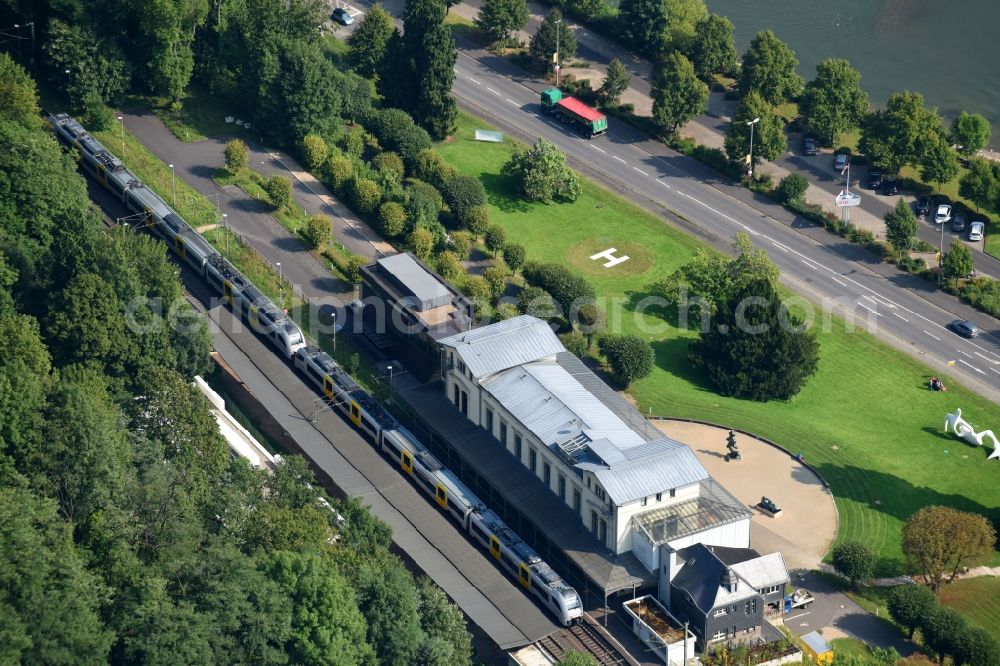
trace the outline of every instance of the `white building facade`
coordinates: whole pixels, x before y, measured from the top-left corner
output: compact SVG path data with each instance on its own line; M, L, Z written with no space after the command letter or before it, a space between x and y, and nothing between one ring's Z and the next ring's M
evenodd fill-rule
M664 436L563 347L546 322L530 316L521 316L439 340L442 350L442 372L447 396L465 416L486 430L513 456L574 511L583 524L603 546L617 554L632 551L652 573L659 569L659 544L669 542L678 547L707 539L714 545L737 547L749 546L749 511L712 480L688 446Z

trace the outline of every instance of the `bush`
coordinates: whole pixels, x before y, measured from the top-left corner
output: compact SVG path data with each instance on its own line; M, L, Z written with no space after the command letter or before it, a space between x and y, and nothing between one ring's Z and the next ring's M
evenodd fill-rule
M636 335L606 335L599 340L598 346L601 353L607 360L612 372L628 386L635 380L648 376L653 371L655 355L651 344L645 339Z
M549 320L557 315L556 306L554 300L550 294L540 287L534 286L528 286L521 290L518 296L518 302L520 313L540 318L538 319Z
M517 306L509 302L502 302L493 310L493 321L501 321L512 318L519 315Z
M389 151L385 151L375 156L371 161L371 165L385 180L386 184L399 185L402 181L404 173L404 165L401 157L396 153Z
M265 190L270 198L272 203L276 209L281 209L290 203L292 198L292 187L290 182L287 178L276 174L269 177L265 184Z
M526 258L526 249L522 244L508 242L503 248L502 254L504 261L513 274L523 265Z
M466 231L455 231L450 236L450 243L453 250L461 261L468 259L472 246L472 239L470 233Z
M345 186L354 178L355 172L353 163L346 156L339 154L334 154L325 163L325 175L327 183L335 193L342 194Z
M595 296L595 290L590 283L561 264L540 264L536 262L526 262L522 269L522 274L529 285L540 287L550 293L555 302L559 304L563 316L569 316L574 310L585 302L592 302Z
M241 140L234 139L227 142L224 151L224 155L226 167L229 172L234 174L240 170L248 166L249 154L247 145Z
M457 221L461 224L467 224L467 217L471 209L484 206L487 202L486 192L482 183L476 178L465 175L458 175L445 182L441 190L442 197Z
M364 215L372 213L377 207L382 196L382 191L377 183L369 179L356 177L352 182L350 188L350 198L357 212Z
M449 281L455 280L463 271L460 259L453 251L444 251L437 255L437 272Z
M359 127L352 127L343 132L338 139L337 144L347 155L359 158L364 154L366 143L366 139L364 131Z
M588 343L586 337L575 331L560 335L559 338L566 350L580 358L586 356L588 349Z
M488 306L491 299L492 291L490 286L482 276L471 276L466 281L463 290L466 295L473 301L477 309L481 309L484 306Z
M407 240L409 246L415 255L422 260L428 260L434 249L434 238L429 230L422 228L416 228L409 236Z
M328 156L329 149L325 141L321 136L314 134L307 134L300 142L299 147L299 151L307 170L314 171L323 165Z
M491 299L494 301L502 296L506 287L506 278L507 272L502 266L490 266L483 271L483 278L490 287Z
M319 214L315 214L310 216L303 232L305 237L313 249L320 249L325 247L329 242L331 238L331 222L329 218L324 215Z
M930 614L937 605L937 597L930 589L924 586L915 584L907 584L895 587L890 591L887 602L888 611L893 620L908 630L908 637L912 640L915 630L920 626L922 619Z
M486 247L496 256L499 251L502 250L506 243L507 236L505 228L498 224L488 226L484 238Z
M390 108L370 111L365 122L367 128L378 138L383 149L391 150L399 154L407 165L414 166L420 152L431 147L432 143L430 137L425 130L415 124L412 118L405 112L399 109Z
M360 283L362 279L360 269L369 262L369 258L365 256L352 254L345 263L344 270L346 277L352 284L356 285Z
M516 187L527 200L549 203L559 199L575 202L582 190L578 176L566 164L565 155L553 144L540 137L530 149L517 148L508 162L503 165L501 173L514 181Z
M791 173L780 180L776 193L780 200L786 203L802 199L808 188L808 182L806 178L800 174L796 173Z
M955 655L959 647L960 638L967 629L967 622L958 612L950 608L936 607L922 619L920 627L924 645L939 656L940 661L944 663L944 657Z
M443 187L444 183L457 175L456 169L447 163L441 155L431 147L419 152L415 161L414 170L415 175L422 180L427 182L438 188Z
M471 234L477 237L483 236L490 226L489 209L485 206L476 206L468 211L463 224Z
M862 543L856 542L844 542L836 546L832 552L832 562L835 569L842 575L849 579L855 587L859 584L871 578L874 574L876 563L876 557L872 550Z
M402 204L392 201L381 203L378 214L380 228L383 234L389 238L397 238L401 236L406 232L408 223L406 211Z

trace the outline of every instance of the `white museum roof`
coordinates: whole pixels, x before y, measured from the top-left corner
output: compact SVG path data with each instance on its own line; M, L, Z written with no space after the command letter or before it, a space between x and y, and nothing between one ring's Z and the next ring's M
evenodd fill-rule
M438 342L444 346L453 348L458 355L477 379L526 363L553 356L566 350L547 323L537 318L523 315L442 339Z

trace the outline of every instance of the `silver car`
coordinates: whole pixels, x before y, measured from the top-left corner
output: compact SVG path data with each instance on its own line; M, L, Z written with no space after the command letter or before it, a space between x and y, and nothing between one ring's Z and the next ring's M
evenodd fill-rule
M942 204L937 207L934 220L936 224L942 224L947 222L951 219L952 211L952 207L946 204Z
M971 223L968 234L968 240L974 242L980 241L984 239L985 224L981 221L976 221Z

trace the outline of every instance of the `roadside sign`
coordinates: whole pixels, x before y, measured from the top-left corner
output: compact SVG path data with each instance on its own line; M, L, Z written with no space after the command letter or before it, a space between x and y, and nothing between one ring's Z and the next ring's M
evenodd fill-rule
M861 199L859 195L845 190L840 192L836 197L835 202L837 207L852 207L859 206Z
M502 143L504 139L503 132L477 129L475 132L475 140L480 141Z

